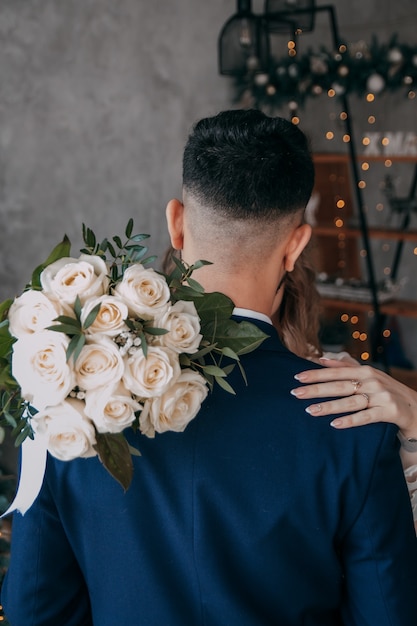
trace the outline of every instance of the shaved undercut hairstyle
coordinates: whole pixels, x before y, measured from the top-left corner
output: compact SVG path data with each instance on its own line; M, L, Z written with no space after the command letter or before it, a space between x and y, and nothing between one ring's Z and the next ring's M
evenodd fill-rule
M185 147L183 159L183 186L185 194L196 200L199 205L231 220L274 221L284 216L288 217L304 208L309 200L314 184L314 167L306 136L297 126L280 117L269 117L257 109L225 111L196 123Z

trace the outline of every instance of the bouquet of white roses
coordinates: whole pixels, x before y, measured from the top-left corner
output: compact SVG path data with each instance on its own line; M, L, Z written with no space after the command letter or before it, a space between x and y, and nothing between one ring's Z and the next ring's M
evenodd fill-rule
M98 242L92 230L83 225L84 248L78 258L70 257L70 243L67 237L55 248L44 263L34 270L30 283L21 295L0 305L0 424L11 426L17 446L27 437L43 436L49 453L62 461L97 455L107 469L127 490L132 477L133 467L131 455L140 452L128 445L123 432L129 426L149 437L168 431L182 431L196 415L210 388L217 383L227 391L234 393L226 378L236 364L240 367L239 355L255 349L266 337L254 324L232 321L233 302L221 293L206 293L190 274L208 261L199 261L191 267L173 257L174 270L168 275L147 267L156 257L146 257L147 249L142 243L149 235L133 235L133 219L125 229L126 242L117 236ZM226 366L221 365L224 357L228 357Z

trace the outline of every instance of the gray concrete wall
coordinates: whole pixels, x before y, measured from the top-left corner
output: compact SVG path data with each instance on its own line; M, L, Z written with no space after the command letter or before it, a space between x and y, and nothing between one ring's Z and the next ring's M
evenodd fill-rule
M128 218L134 216L139 231L152 233L152 250L160 255L167 243L163 213L168 199L180 193L181 152L188 132L194 120L232 106L231 81L217 74L217 37L223 23L235 11L235 0L1 0L0 9L0 299L13 295L23 287L32 270L66 231L78 252L82 221L96 230L99 237L122 232ZM342 35L349 41L368 40L374 32L384 42L396 31L404 42L414 42L417 13L415 0L354 0L350 2L335 1ZM416 131L416 99L411 106L395 94L377 105L388 130L409 129ZM329 103L310 102L301 116L303 128L311 134L315 150L329 149L323 138L331 111ZM327 20L319 18L316 30L299 45L314 45L322 41L330 45ZM410 336L407 346L417 365L416 320L406 328ZM416 257L408 252L404 272L416 277ZM355 103L355 123L363 125L364 103ZM263 1L255 1L254 10L262 9Z

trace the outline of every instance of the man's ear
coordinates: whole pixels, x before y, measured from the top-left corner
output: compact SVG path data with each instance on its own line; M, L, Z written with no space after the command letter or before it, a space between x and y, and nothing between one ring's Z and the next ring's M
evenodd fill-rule
M309 224L304 223L299 226L292 232L286 247L284 259L284 269L288 272L293 271L295 263L301 253L308 243L311 237L312 229Z
M174 249L179 250L183 249L184 227L183 219L184 217L184 204L177 199L173 199L168 202L166 209L166 214L167 224L171 242Z

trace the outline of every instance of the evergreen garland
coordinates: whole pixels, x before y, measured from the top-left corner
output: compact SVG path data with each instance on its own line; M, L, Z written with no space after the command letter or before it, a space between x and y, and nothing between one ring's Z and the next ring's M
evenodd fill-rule
M363 41L353 44L341 44L337 52L321 46L318 52L310 48L305 54L297 54L295 48L290 48L288 55L279 59L271 59L268 71L263 74L256 70L256 63L248 59L248 72L235 78L236 102L243 106L268 107L275 110L287 104L294 110L308 99L326 93L330 96L340 96L354 94L362 97L369 93L377 94L388 91L404 90L405 95L413 100L417 86L417 45L413 46L398 42L398 36L394 35L388 44L380 44L375 35L369 46Z

